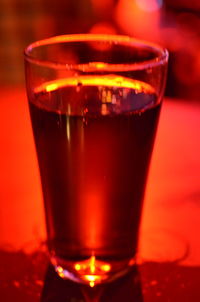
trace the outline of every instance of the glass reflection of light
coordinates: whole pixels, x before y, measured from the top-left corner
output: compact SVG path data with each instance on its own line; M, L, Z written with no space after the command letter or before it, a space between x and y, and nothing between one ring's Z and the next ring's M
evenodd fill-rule
M92 287L96 285L96 283L98 283L102 281L106 277L105 273L107 273L110 271L111 267L110 265L102 261L97 260L95 256L94 255L89 258L89 259L75 264L73 268L81 274L82 274L82 280L88 282L89 280L89 285ZM60 274L60 271L57 272Z
M35 93L39 93L44 91L51 92L66 86L73 86L75 87L81 84L85 86L94 86L111 87L116 86L122 88L129 88L134 89L140 91L147 90L150 92L154 92L152 87L146 83L121 77L122 76L106 75L96 77L86 76L72 77L60 79L52 81L45 83L40 86L36 87L34 91ZM91 71L95 71L99 69L110 69L110 71L117 70L117 65L113 64L108 65L98 62L94 64L81 64L74 66L81 71L89 72ZM101 68L99 68L99 64L101 64ZM125 69L127 65L123 65Z
M108 112L107 105L106 104L102 104L101 107L101 114L103 115L107 115L109 111Z
M106 272L108 272L110 270L111 266L109 264L105 264L101 266L101 269Z
M95 282L96 282L101 279L100 276L96 275L85 275L85 278L88 282L89 280L89 283L90 287L94 287L95 286Z
M55 266L55 269L58 275L63 279L70 279L76 282L77 282L77 280L74 276L74 274L65 269L60 266Z
M70 136L71 138L70 131L70 117L69 119L71 112L71 108L69 103L67 107L66 123L66 129L67 139L69 143L70 141Z
M56 90L58 88L58 84L57 83L53 83L46 86L46 91L49 92Z
M75 266L75 270L79 271L81 269L81 265L79 264L75 264L74 268Z

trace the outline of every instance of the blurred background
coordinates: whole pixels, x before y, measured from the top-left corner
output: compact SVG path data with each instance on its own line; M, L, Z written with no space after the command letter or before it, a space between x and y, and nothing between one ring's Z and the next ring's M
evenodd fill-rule
M166 94L171 97L186 99L200 100L200 0L0 0L0 86L18 86L24 83L23 49L28 44L36 40L46 38L55 35L74 33L85 33L89 32L96 33L124 34L158 43L168 48L170 55L169 69Z
M0 0L0 132L0 249L10 247L31 249L33 245L45 239L45 224L40 181L24 85L24 69L23 50L29 43L55 35L77 33L99 33L124 34L158 43L168 48L170 55L166 95L170 97L169 101L164 102L161 121L159 126L157 142L155 147L147 190L142 228L141 255L146 259L175 259L180 258L185 250L185 242L190 244L190 254L186 262L195 265L200 264L200 241L196 231L200 229L200 142L199 138L200 118L200 0Z

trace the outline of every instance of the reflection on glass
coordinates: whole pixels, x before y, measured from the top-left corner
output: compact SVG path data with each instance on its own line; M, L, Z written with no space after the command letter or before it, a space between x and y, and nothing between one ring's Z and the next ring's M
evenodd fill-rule
M54 301L65 302L71 301L78 302L111 302L119 302L123 301L130 302L144 302L143 298L140 279L140 276L136 266L133 271L122 278L114 282L108 283L104 285L98 285L93 288L73 282L69 280L65 280L59 277L56 273L53 267L50 265L47 271L43 290L41 296L41 302L56 302Z

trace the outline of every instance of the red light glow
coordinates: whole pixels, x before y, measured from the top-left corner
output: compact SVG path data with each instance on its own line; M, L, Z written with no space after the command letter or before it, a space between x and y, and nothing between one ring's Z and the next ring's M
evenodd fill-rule
M145 11L150 12L158 10L162 7L163 3L163 0L135 0L136 3L139 8Z

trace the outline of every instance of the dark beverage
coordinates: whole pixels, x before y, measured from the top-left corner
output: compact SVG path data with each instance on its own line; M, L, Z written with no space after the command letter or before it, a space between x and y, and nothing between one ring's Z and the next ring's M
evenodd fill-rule
M145 185L160 109L156 95L152 87L142 82L116 76L86 76L77 78L63 79L46 83L36 89L29 103L42 183L46 214L49 249L54 263L60 275L71 274L70 278L90 282L93 286L95 281L108 278L110 272L123 270L123 266L131 265L136 252L138 231Z

